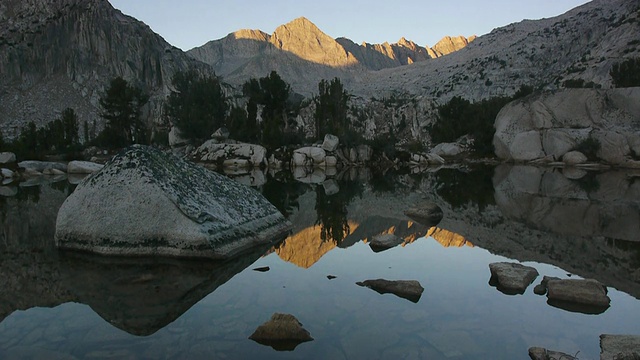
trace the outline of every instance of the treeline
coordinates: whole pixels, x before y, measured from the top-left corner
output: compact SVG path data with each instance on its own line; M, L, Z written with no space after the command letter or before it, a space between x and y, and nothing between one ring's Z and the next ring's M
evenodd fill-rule
M340 80L336 78L330 81L322 80L318 85L319 94L312 99L316 106L315 118L316 139L306 139L303 133L296 127L295 120L303 103L301 97L292 92L290 85L282 79L277 72L273 71L268 75L258 79L252 78L242 85L242 94L246 101L246 106L230 105L230 100L224 93L221 82L218 78L192 72L176 75L173 80L174 90L170 95L165 107L165 112L171 124L177 127L183 137L193 143L200 143L208 139L215 130L226 126L232 139L252 143L258 143L271 150L287 145L323 138L325 134L330 133L343 137L350 134L347 112L349 96Z

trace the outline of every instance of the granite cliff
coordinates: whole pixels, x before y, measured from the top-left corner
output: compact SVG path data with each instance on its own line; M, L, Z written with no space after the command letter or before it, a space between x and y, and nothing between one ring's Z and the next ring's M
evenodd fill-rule
M58 1L36 0L9 0L0 3L0 97L0 127L5 137L13 137L27 121L33 121L40 126L54 119L64 109L71 106L83 121L87 121L91 125L96 121L99 129L102 120L98 116L98 100L111 79L120 76L142 88L152 96L146 114L149 119L158 117L174 72L190 69L209 71L209 67L196 61L168 43L143 23L116 10L105 0L64 0Z

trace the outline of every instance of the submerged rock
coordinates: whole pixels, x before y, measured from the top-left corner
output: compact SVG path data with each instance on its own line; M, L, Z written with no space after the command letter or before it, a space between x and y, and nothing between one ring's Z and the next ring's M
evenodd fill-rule
M491 273L491 277L490 284L502 292L509 295L523 294L528 286L532 283L539 274L535 268L530 267L515 263L499 262L501 263L492 263L489 265Z
M549 350L539 347L533 347L528 350L529 357L533 360L548 360L553 359L574 360L578 360L578 358L568 354L560 352Z
M269 346L278 351L292 351L301 343L314 340L308 331L302 327L302 325L293 315L287 314L274 313L269 321L259 326L249 338L263 345Z
M416 303L418 302L424 290L424 289L418 281L414 280L399 280L393 281L382 279L378 279L374 280L368 280L355 283L360 286L367 287L381 294L390 293L413 302Z
M291 226L278 210L257 192L226 177L153 148L139 145L135 145L125 150L108 162L102 170L85 179L67 199L60 209L57 217L55 240L59 248L80 250L109 255L143 256L148 255L187 257L228 258L259 244L267 243L284 236Z
M547 297L550 305L570 311L592 314L598 314L603 312L609 307L610 299L607 295L607 290L605 286L596 280L590 279L565 279L563 280L550 280L547 285L548 289Z
M403 239L393 234L380 234L373 237L369 244L371 248L374 252L378 252L386 250L394 247L402 243Z
M414 220L424 225L429 226L435 226L442 220L443 216L443 212L441 208L436 204L427 202L418 206L405 210L404 214Z
M604 334L600 336L600 347L601 349L600 360L640 360L640 336L624 335L612 335Z

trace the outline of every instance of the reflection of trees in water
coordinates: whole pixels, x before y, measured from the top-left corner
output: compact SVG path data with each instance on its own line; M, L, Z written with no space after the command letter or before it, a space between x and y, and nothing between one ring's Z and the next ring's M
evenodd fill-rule
M316 203L315 208L317 215L316 225L321 225L321 239L324 241L330 240L339 245L350 233L350 229L347 218L348 213L347 207L354 198L362 195L363 188L361 183L353 181L339 182L340 190L337 194L329 195L325 195L324 187L320 186L316 187Z
M291 172L285 171L277 174L277 179L269 176L267 181L260 189L264 197L271 203L287 218L295 211L299 209L298 198L308 190L308 185L295 181Z
M436 191L440 197L451 205L453 209L464 207L470 205L477 205L479 211L483 211L488 205L495 205L494 190L492 179L494 171L494 167L485 166L468 170L452 169L441 169L435 173L436 184Z
M40 199L40 186L26 186L24 187L20 186L17 193L15 197L18 200L32 201L34 203L38 203Z

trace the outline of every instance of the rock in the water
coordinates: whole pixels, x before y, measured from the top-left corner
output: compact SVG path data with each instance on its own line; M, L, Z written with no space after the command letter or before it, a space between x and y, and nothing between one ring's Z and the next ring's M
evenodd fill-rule
M626 335L612 335L604 334L600 336L600 347L601 349L600 360L640 360L640 336Z
M443 216L443 212L441 208L437 205L433 203L425 203L412 208L405 210L404 214L414 220L424 225L429 226L435 226L442 220Z
M259 244L267 243L284 236L291 226L278 210L256 191L219 174L150 147L135 145L125 150L108 162L102 170L85 179L67 199L59 210L56 226L55 240L59 248L80 250L110 255L129 255L133 256L152 255L188 257L228 258Z
M56 169L65 172L67 171L67 165L63 163L54 162L36 161L23 161L18 163L18 167L25 169L25 172L30 171L36 171L40 173L47 169Z
M403 239L393 234L380 234L373 237L369 244L372 250L375 252L383 251L394 247L402 243Z
M565 154L562 158L562 160L565 164L570 165L574 165L586 163L588 159L587 158L584 154L578 151L570 151Z
M550 280L547 284L548 290L547 295L549 304L569 311L579 312L591 314L598 314L603 312L609 307L610 299L607 295L607 290L605 286L596 280L590 279L565 279L561 280Z
M399 280L393 281L382 279L378 279L374 280L368 280L356 283L357 285L367 287L381 294L385 294L390 293L415 303L419 301L424 289L418 281L414 280Z
M78 160L69 162L67 169L67 173L72 174L91 174L96 172L103 168L104 165L92 162L82 161L76 161Z
M560 352L548 350L540 347L533 347L528 349L529 357L533 360L547 360L556 359L561 360L559 359L568 360L578 360L578 358L568 354Z
M14 163L16 162L16 157L14 153L10 152L0 152L0 165L4 165Z
M314 340L308 331L302 327L302 325L293 315L287 314L274 313L269 321L259 326L249 338L263 345L270 346L278 351L292 351L301 343Z
M492 263L489 265L491 273L491 277L490 284L497 287L502 292L510 295L523 294L528 286L532 283L539 274L535 268L530 267L515 263L499 262L501 263Z
M536 285L534 289L534 293L538 295L545 295L547 292L547 287L548 281L553 280L560 280L560 279L556 277L552 277L544 276L540 284Z
M339 144L339 139L336 135L326 134L323 142L322 147L325 151L332 152L336 150Z

